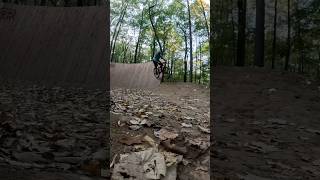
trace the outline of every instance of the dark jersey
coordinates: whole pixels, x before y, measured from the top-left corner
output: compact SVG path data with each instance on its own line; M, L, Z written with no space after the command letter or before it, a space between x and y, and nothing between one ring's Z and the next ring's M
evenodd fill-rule
M155 61L159 61L160 59L161 57L162 59L161 52L157 52L154 57L153 60Z

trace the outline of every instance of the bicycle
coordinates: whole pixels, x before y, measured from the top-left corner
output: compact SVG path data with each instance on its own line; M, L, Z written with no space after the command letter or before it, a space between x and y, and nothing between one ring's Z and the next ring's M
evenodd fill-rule
M165 70L166 61L164 59L164 62L160 62L157 66L158 67L154 67L154 71L153 69L155 77L159 80L161 80L161 79L164 74ZM162 73L162 76L159 76L161 75Z

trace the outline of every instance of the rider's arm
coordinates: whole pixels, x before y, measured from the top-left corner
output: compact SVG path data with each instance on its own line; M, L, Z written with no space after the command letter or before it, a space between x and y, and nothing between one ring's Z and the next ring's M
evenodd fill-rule
M160 55L161 59L165 61L164 57Z

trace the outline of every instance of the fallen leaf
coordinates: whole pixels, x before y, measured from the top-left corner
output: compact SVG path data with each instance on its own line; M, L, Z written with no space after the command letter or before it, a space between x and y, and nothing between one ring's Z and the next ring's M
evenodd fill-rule
M191 128L192 126L192 124L182 123L181 122L181 126L187 128Z
M118 154L114 155L114 156L110 164L110 168L112 168L114 166L116 158L117 158Z
M132 125L128 127L130 128L130 129L135 131L140 129L142 127L138 125Z
M186 147L181 147L174 145L176 144L171 144L170 140L165 140L167 141L162 141L161 143L165 148L165 149L174 153L185 155L187 152L187 151Z
M146 143L147 142L150 146L155 147L157 146L156 143L150 136L146 135L143 137L143 139Z
M136 135L138 136L130 137L124 137L119 140L119 142L120 142L122 143L130 146L131 145L138 144L142 144L142 142L143 136L141 135Z
M199 125L198 126L198 127L202 132L210 134L210 129L209 128L205 128Z
M156 149L152 148L151 148L144 151L136 152L128 154L124 154L120 155L120 158L119 163L115 164L112 175L112 179L123 179L127 178L134 177L137 179L160 179L162 175L163 176L166 176L166 166L165 162L164 157L161 153L158 153Z
M158 131L154 131L154 135L159 138L159 139L163 141L169 139L175 139L178 135L177 133L171 132L166 129L163 128Z

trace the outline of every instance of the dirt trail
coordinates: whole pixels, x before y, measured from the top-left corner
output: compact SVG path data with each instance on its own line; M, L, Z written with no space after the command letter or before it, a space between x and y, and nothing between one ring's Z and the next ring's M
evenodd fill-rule
M165 129L169 131L166 135L171 133L179 135L171 142L180 147L185 147L187 151L183 156L183 162L178 164L178 179L190 180L195 179L204 180L209 179L209 140L210 132L205 132L209 127L209 89L204 87L192 84L176 83L167 83L159 85L159 88L153 91L141 90L115 90L110 94L116 105L112 112L117 114L111 117L111 153L112 157L119 154L141 151L146 147L141 147L141 143L129 145L124 144L121 139L125 137L129 139L138 135L146 135L152 138L161 148L164 142L153 134L160 129ZM147 123L142 125L138 129L132 124L133 120L139 121L144 118ZM203 127L202 131L198 126ZM119 161L117 157L115 163ZM165 151L171 152L169 149Z
M308 81L304 77L291 73L271 72L264 69L236 68L218 67L213 71L215 71L213 91L214 97L214 112L213 116L214 120L214 131L215 141L213 157L213 162L214 166L211 170L215 177L241 177L248 179L319 179L320 175L320 90L316 83Z

